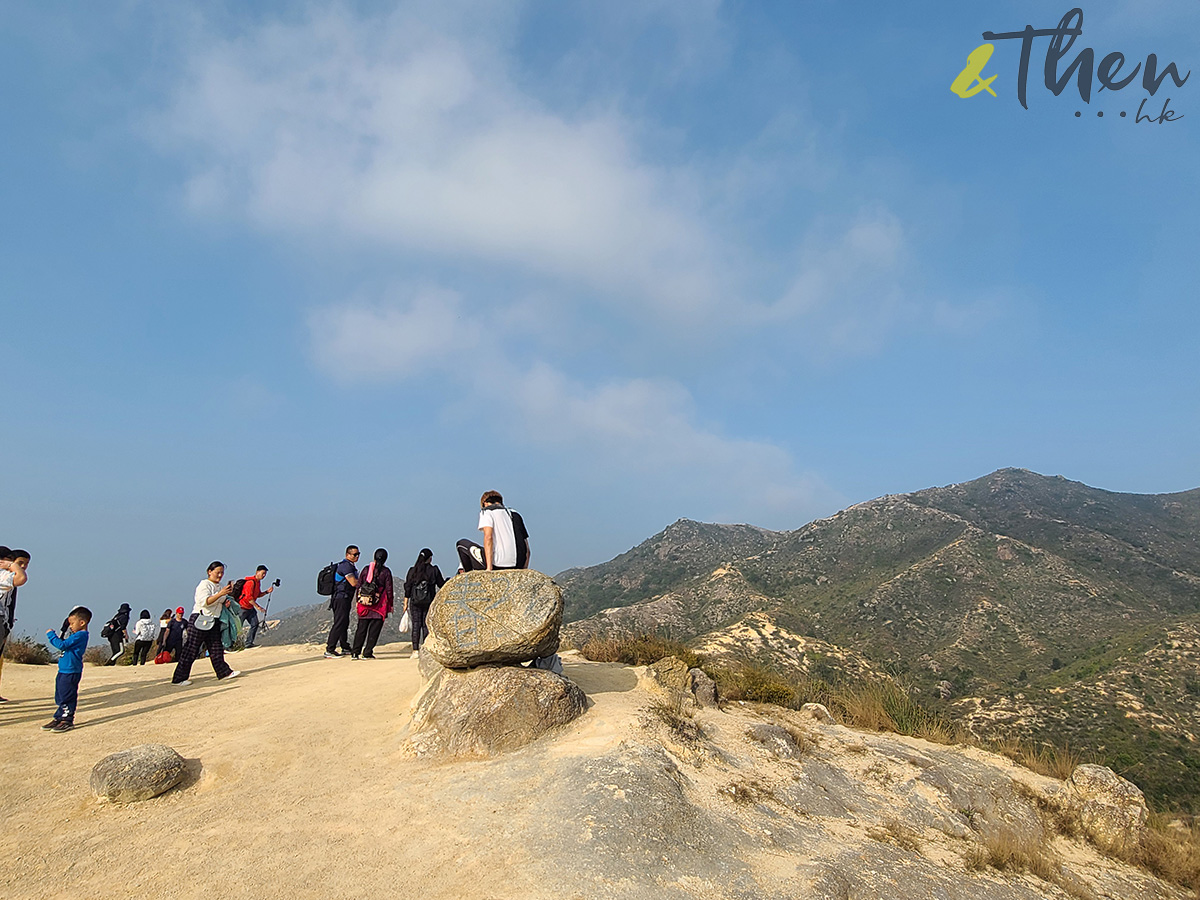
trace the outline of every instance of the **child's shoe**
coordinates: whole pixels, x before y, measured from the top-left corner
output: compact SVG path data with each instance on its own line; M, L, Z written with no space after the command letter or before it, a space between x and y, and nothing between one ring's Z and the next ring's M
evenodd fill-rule
M61 733L72 730L74 726L73 721L69 720L60 720L52 729L54 733Z

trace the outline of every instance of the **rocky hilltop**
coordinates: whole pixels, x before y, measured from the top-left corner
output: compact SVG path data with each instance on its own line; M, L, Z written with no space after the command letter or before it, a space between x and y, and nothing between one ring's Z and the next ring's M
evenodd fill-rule
M52 706L53 678L44 666L5 666L7 702L0 710L0 811L7 826L0 895L27 898L103 898L151 893L179 897L348 896L576 900L840 900L844 898L982 900L1184 898L1188 892L1122 860L1146 816L1139 792L1102 770L1084 768L1066 782L1040 776L984 751L860 731L834 723L818 708L795 711L749 703L708 704L671 680L682 664L669 661L647 668L591 662L566 652L564 674L587 694L587 711L516 750L470 759L421 754L411 743L423 685L417 662L396 646L379 648L376 661L325 660L309 646L293 645L239 653L241 678L219 683L201 663L188 689L167 685L162 667L87 668L75 730L67 738L37 729ZM99 800L87 788L95 762L148 739L175 749L186 764L182 783L153 798L130 804Z
M671 635L719 657L832 678L855 677L872 668L900 676L923 702L952 716L982 737L1011 735L1089 750L1140 783L1158 803L1196 809L1200 797L1200 490L1168 495L1118 494L1020 469L1005 469L968 483L873 499L788 533L681 521L609 563L563 574L570 638L578 645L590 635L649 631Z

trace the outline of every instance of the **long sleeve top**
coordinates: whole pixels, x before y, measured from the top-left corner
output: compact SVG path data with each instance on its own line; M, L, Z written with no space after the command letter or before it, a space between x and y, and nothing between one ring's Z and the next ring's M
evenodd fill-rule
M89 638L87 629L76 632L69 633L66 638L60 638L56 632L48 631L47 636L51 645L60 650L61 654L57 664L59 673L76 674L83 673L83 656L88 644Z

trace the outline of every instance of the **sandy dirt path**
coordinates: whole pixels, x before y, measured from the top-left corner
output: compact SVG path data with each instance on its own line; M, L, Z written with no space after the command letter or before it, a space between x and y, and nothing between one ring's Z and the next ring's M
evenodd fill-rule
M171 666L85 668L75 730L61 735L39 730L52 715L54 667L4 665L4 689L11 702L0 706L0 898L128 897L132 889L147 896L202 897L539 897L546 891L522 867L528 852L518 772L511 759L435 764L407 758L401 752L402 732L421 679L405 644L380 647L377 661L325 660L312 645L257 648L229 656L244 677L217 683L207 659L195 664L191 687L170 686ZM194 763L191 782L152 800L124 806L96 802L87 787L90 769L104 755L143 743L166 743ZM598 703L553 746L553 751L589 753L620 738L612 726L629 713ZM586 664L569 667L593 701L630 692L637 680L626 668Z

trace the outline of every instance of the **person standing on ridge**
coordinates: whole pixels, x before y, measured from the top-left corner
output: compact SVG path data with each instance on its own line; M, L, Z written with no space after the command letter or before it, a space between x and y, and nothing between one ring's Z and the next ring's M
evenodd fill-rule
M355 591L359 584L358 571L355 565L361 553L356 545L350 545L346 548L345 557L336 567L334 573L334 584L329 607L334 614L324 654L325 658L339 658L349 655L351 650L348 638L349 619Z
M194 611L187 626L185 640L171 682L180 687L191 685L190 670L202 647L207 647L214 672L219 680L239 676L240 672L232 669L224 660L224 652L218 620L224 601L232 591L232 584L220 587L224 572L224 564L218 561L209 564L206 578L198 584L194 597Z
M380 548L375 551L372 562L362 571L356 599L358 619L352 649L352 659L375 659L374 650L387 616L394 609L394 589L392 573L386 565L388 554L385 548Z
M104 665L115 666L123 651L125 643L129 640L127 631L131 609L128 603L122 603L114 617L102 628L101 636L107 639L110 643L111 655L110 660Z
M531 554L527 531L519 513L504 506L501 494L491 489L481 496L478 528L484 535L484 542L482 546L466 539L457 542L457 550L464 570L484 570L528 568Z
M268 571L266 565L259 565L254 575L246 578L239 598L239 615L244 626L248 625L249 631L244 644L244 649L249 649L256 646L254 642L259 628L259 612L266 613L265 608L258 603L259 598L273 593L274 586L270 586L265 592L261 588L261 584Z
M30 559L29 552L22 550L11 550L6 547L0 547L0 672L2 672L3 656L5 646L15 624L15 612L18 588L27 582L27 569ZM0 702L7 702L6 698L0 696Z
M154 639L154 630L155 626L148 610L144 609L134 627L134 650L133 665L144 665Z
M419 656L420 645L428 635L426 624L426 615L437 591L445 584L445 580L438 566L432 564L433 551L426 548L421 550L413 567L409 570L404 583L404 611L410 612L411 624L412 657Z

